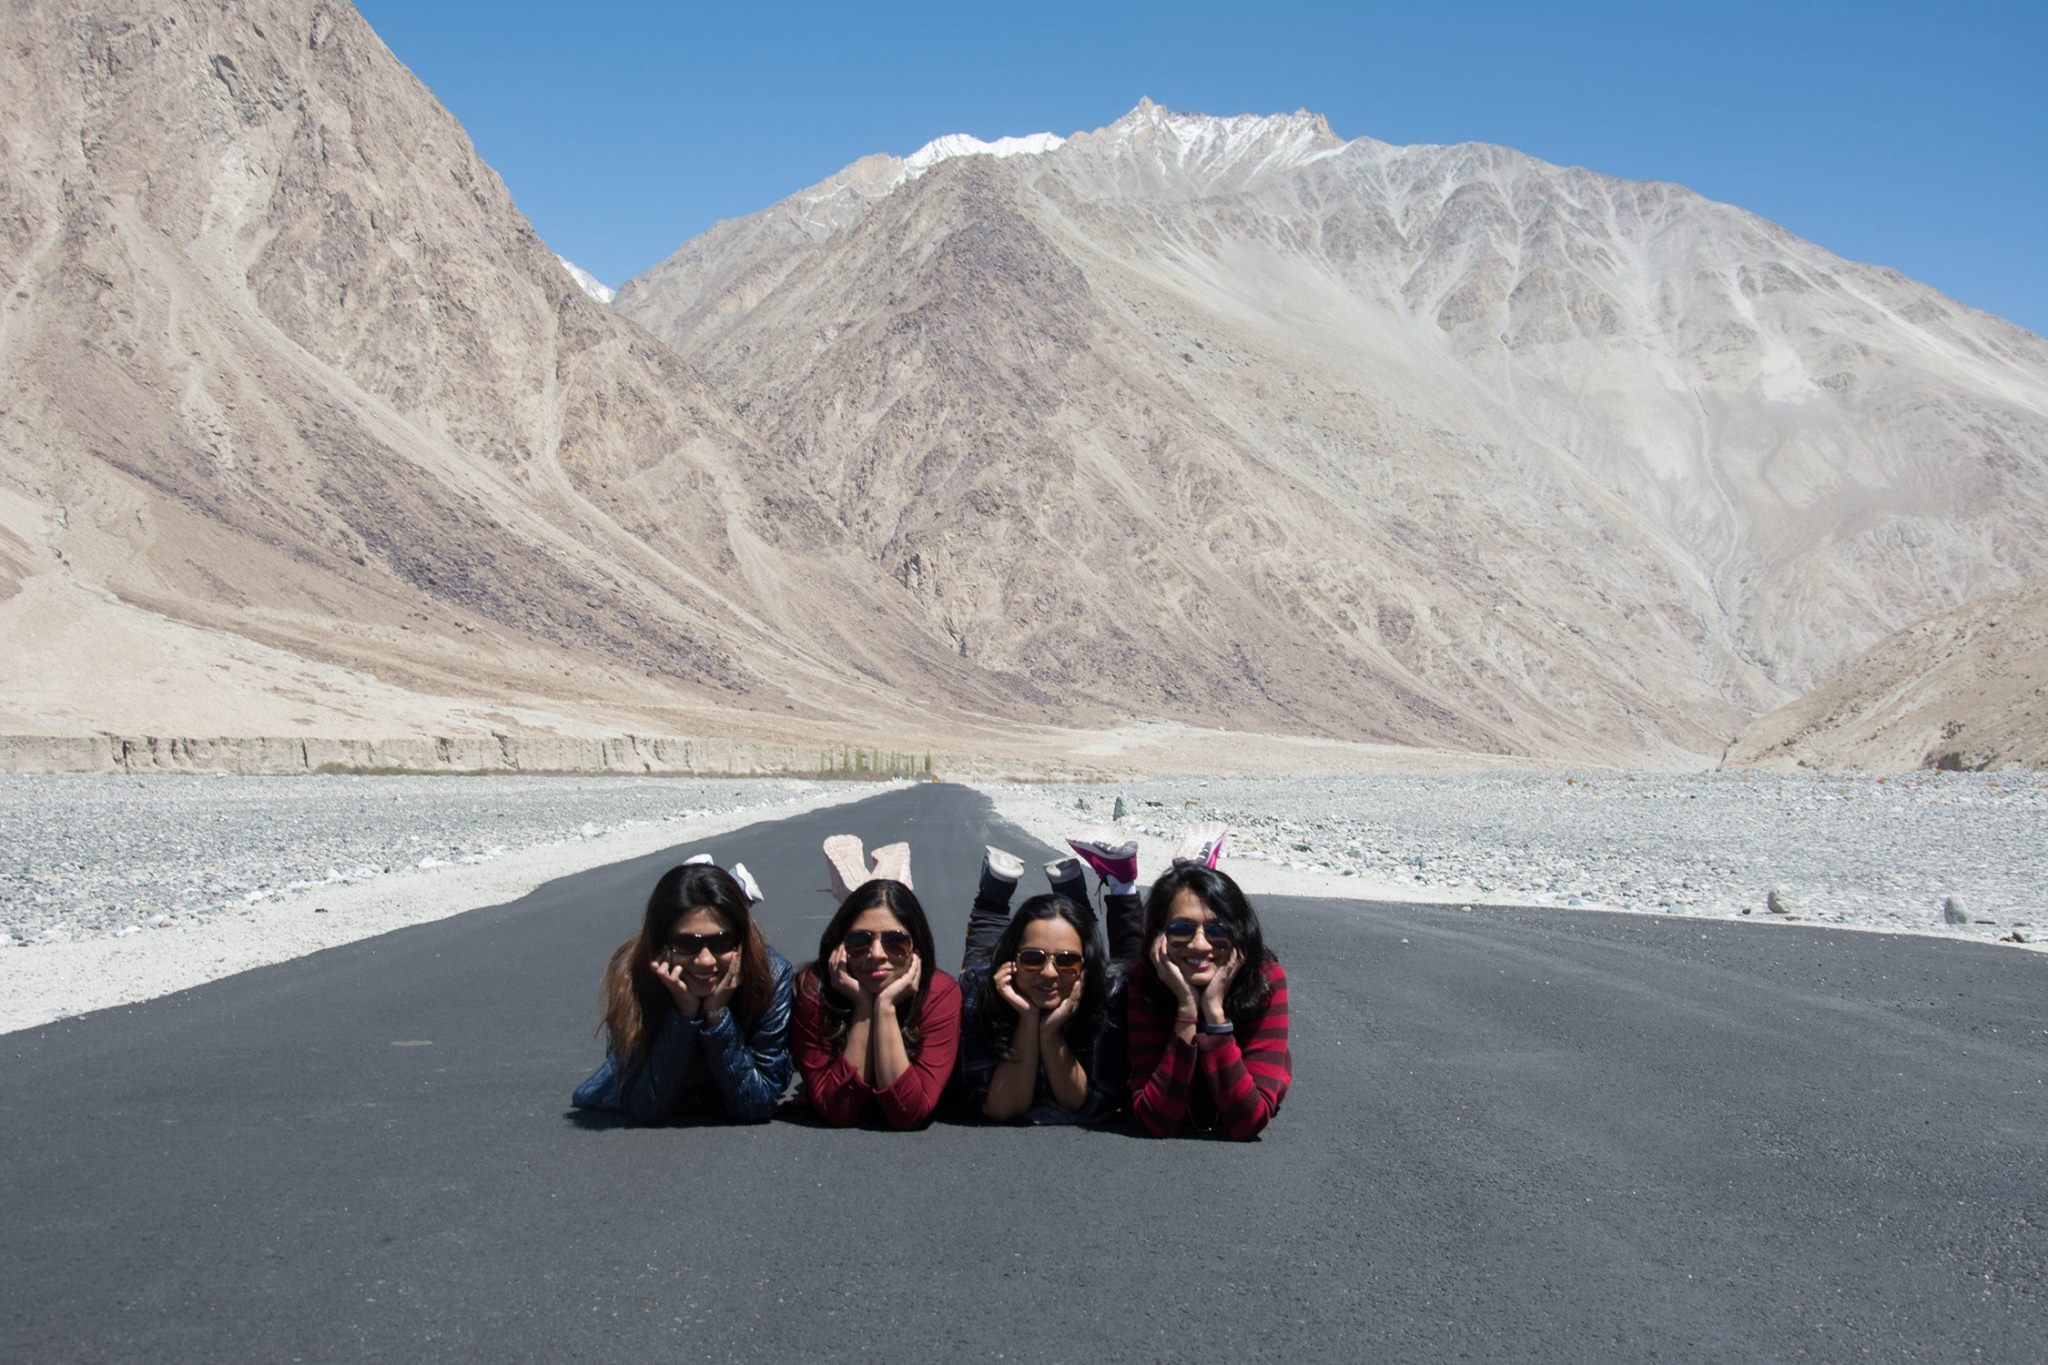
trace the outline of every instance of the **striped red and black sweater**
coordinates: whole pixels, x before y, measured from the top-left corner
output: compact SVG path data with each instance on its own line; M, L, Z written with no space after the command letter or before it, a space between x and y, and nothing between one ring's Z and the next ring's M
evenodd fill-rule
M1182 1041L1173 1034L1178 1007L1166 996L1164 1005L1147 963L1134 966L1127 994L1129 1073L1132 1112L1154 1136L1171 1136L1190 1126L1215 1128L1234 1140L1248 1140L1259 1134L1276 1114L1291 1082L1286 978L1278 962L1269 957L1264 972L1271 991L1264 1005L1236 1023L1231 1036L1197 1033L1193 1042Z

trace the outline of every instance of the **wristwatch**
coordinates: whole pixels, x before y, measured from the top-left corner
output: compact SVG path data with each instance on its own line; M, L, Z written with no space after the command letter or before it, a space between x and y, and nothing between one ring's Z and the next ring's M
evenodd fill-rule
M1229 1036L1234 1034L1234 1025L1227 1021L1214 1023L1204 1022L1198 1026L1198 1031L1203 1034L1213 1036Z

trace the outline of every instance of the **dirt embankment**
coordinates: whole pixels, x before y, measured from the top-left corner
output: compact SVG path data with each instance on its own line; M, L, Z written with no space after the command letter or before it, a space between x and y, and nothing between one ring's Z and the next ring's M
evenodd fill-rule
M720 739L626 735L591 737L494 735L422 736L374 739L307 737L33 736L0 734L0 774L218 772L255 776L319 773L730 775L961 777L1088 780L1109 774L1075 763L963 751L907 751L843 746L804 746Z

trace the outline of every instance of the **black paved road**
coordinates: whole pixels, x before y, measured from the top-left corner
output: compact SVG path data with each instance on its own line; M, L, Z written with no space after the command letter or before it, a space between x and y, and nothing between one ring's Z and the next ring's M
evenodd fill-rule
M941 1124L923 1133L833 1132L798 1124L641 1130L580 1123L565 1098L598 1055L591 1033L596 972L669 854L557 881L516 903L398 932L142 1005L0 1038L0 1360L421 1358L1227 1360L2043 1359L2048 1353L2048 960L2024 952L1919 939L1569 912L1461 911L1275 899L1262 907L1293 984L1297 1088L1265 1140L1249 1145ZM926 786L716 839L766 884L770 932L800 959L830 911L818 841L837 829L915 842L917 879L952 967L981 843L1031 848L968 791Z

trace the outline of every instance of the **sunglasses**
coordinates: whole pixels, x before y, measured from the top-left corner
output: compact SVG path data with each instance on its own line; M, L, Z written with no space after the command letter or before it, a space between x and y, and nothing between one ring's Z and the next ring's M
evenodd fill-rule
M710 934L673 934L666 939L665 948L670 955L687 961L696 959L704 948L709 948L715 957L722 957L734 951L739 945L738 935L729 931Z
M846 933L842 940L842 945L849 956L866 956L878 938L885 954L892 959L899 959L908 955L913 949L913 937L906 931L881 931L852 930Z
M1236 933L1231 927L1218 921L1202 923L1186 919L1174 919L1164 924L1163 933L1167 939L1178 944L1191 943L1197 932L1202 932L1211 948L1228 951L1234 948Z
M1019 967L1033 971L1042 970L1049 960L1059 976L1074 976L1082 970L1084 959L1082 952L1070 950L1051 951L1035 948L1024 948L1017 953L1015 961Z

